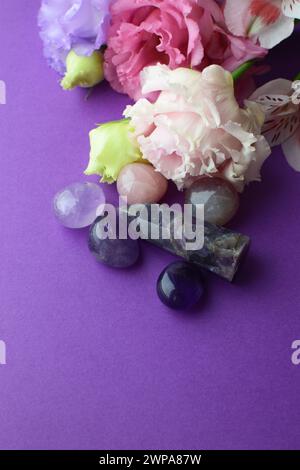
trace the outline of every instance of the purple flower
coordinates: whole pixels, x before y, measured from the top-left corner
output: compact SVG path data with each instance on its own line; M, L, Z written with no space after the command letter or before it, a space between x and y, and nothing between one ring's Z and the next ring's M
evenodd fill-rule
M44 47L44 54L51 66L57 71L62 74L66 71L65 63L68 53L72 49L79 55L91 55L95 49L99 49L102 45L106 43L106 32L109 21L109 0L42 0L42 4L38 16L38 22L40 29L40 35L43 41Z

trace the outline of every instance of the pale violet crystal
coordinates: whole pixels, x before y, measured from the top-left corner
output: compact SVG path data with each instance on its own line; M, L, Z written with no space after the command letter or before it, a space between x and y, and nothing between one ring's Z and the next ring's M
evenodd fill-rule
M77 182L66 187L57 193L54 198L53 204L55 216L63 226L70 228L82 228L91 225L97 217L103 212L105 201L104 193L100 185L98 184L87 182Z

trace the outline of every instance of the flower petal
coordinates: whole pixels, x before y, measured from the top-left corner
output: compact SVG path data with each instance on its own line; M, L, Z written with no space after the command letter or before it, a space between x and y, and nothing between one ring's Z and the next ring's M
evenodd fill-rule
M72 48L79 55L89 56L102 45L106 42L109 17L109 0L42 0L38 16L38 23L40 30L40 34L44 47L44 54L50 65L52 67L62 75L65 71L65 65L66 57Z
M300 19L300 0L282 0L282 10L285 16L292 18Z
M249 99L252 100L257 100L257 98L263 95L271 95L276 94L285 95L289 95L290 91L291 91L292 83L290 80L282 79L277 79L269 82L260 87L253 93Z
M263 134L272 147L283 143L293 135L300 126L300 107L292 101L293 82L287 80L279 79L270 82L256 90L256 92L251 95L250 100L255 100L261 107L266 116L265 122L263 126Z
M300 128L295 134L282 145L282 148L285 156L289 164L294 170L299 171L300 171Z
M239 107L234 94L232 75L217 65L212 65L199 72L184 68L171 71L166 66L158 65L144 69L142 74L143 92L153 91L160 92L158 98L153 102L143 99L126 109L125 116L130 117L132 126L135 130L134 134L137 140L144 158L149 160L157 170L167 178L173 180L179 189L186 187L193 179L203 175L217 175L232 181L240 192L245 184L254 179L259 179L259 170L264 160L270 153L270 149L265 139L261 134L261 129L264 119L264 114L259 104L252 102L247 103L243 110Z
M224 11L225 18L226 24L228 28L231 32L237 36L246 36L248 30L251 23L252 17L250 10L251 0L244 0L237 2L237 0L226 0Z
M258 35L261 46L265 48L270 49L274 47L293 33L294 27L294 20L283 15L281 15L277 21L270 25L263 27L260 31Z
M268 141L271 147L281 144L287 141L296 131L300 126L300 114L291 114L286 116L269 118L265 121L262 131L265 137Z
M295 18L291 14L286 15L285 11L289 11L287 4L284 12L283 7L282 0L243 0L239 2L236 0L227 0L224 11L226 23L231 32L238 36L247 36L259 39L260 44L262 48L270 49L292 34L294 27L294 21L290 18ZM293 0L291 0L287 3L293 3Z
M87 175L97 174L102 176L101 181L111 183L116 180L122 168L127 164L142 160L142 156L140 150L131 130L131 123L127 119L123 120L106 123L94 129L90 133L90 157L88 166L84 173Z

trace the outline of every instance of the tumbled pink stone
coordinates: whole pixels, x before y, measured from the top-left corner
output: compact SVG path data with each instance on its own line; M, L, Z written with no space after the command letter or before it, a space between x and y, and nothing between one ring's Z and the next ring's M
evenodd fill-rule
M128 204L145 203L155 203L161 200L166 192L168 184L167 180L149 164L139 163L132 163L125 166L121 171L118 177L117 184L118 193L122 197L127 197Z

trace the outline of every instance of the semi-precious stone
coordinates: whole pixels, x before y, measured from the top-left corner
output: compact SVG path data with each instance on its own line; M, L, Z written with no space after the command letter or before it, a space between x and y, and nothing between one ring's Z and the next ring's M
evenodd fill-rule
M174 231L170 225L162 230L162 218L154 221L151 217L152 208L156 205L140 205L141 210L138 214L138 205L129 206L122 209L127 215L128 219L128 223L139 223L140 233L140 237L178 256L227 280L232 281L240 265L241 260L249 247L250 241L249 237L220 226L205 222L203 228L204 243L202 249L187 249L187 238L183 237L178 239L172 235ZM194 218L192 222L193 231L197 230L198 224ZM153 232L159 233L157 238L150 237ZM171 236L167 237L165 235L169 231ZM163 206L157 205L158 209Z
M235 215L239 207L239 198L238 194L231 184L222 178L214 177L202 177L191 185L185 192L185 203L198 204L204 204L204 213L205 221L208 222L219 225L223 225L229 222Z
M152 165L144 163L132 163L125 166L121 171L118 177L117 184L118 193L122 197L126 197L128 204L141 203L155 203L161 200L167 190L168 184L166 178L154 169Z
M87 182L77 182L66 187L57 193L54 198L53 204L55 216L59 220L61 224L69 228L82 228L91 225L98 215L102 214L105 202L105 198L103 190L98 184Z
M129 238L125 239L111 238L108 235L107 226L103 224L103 220L101 216L95 220L90 229L89 238L89 249L98 261L114 268L126 268L135 264L138 259L140 251L139 246L139 241ZM110 231L109 227L108 231Z
M199 302L204 292L204 288L199 269L192 264L184 261L176 261L167 266L160 275L157 282L157 294L161 301L170 308L177 310L184 310L190 308Z

